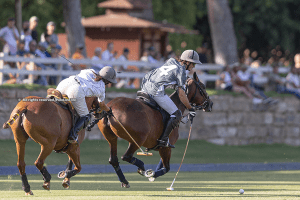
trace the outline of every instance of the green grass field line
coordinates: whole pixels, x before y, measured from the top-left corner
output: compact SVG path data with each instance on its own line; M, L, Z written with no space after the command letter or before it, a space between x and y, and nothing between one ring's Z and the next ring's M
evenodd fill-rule
M240 146L221 146L209 143L205 141L191 140L189 144L185 158L183 163L199 163L203 164L212 163L259 163L282 162L300 162L300 148L286 145L284 144L274 144L270 145L264 144L260 144ZM110 149L106 140L85 140L81 145L81 164L109 164L108 161ZM12 166L17 164L17 155L14 140L0 140L0 166ZM33 165L40 152L40 145L32 141L27 141L26 148L25 161L27 165ZM171 163L180 163L182 158L187 139L181 139L176 144L176 148L172 150ZM54 152L46 159L46 165L66 165L68 158L66 154L58 154ZM125 152L128 146L128 142L123 140L118 140L118 155L120 164L129 164L121 160L121 157ZM153 151L154 155L152 157L136 156L137 157L144 161L145 164L157 164L160 158L158 152Z
M121 188L117 177L114 173L104 174L79 174L71 179L71 189L65 190L61 185L62 180L53 175L52 176L50 192L42 189L43 180L41 175L29 175L28 180L34 194L33 199L80 199L84 200L91 199L141 199L150 200L179 199L202 199L206 200L211 199L249 199L253 200L262 199L272 200L277 199L300 199L300 192L299 171L266 171L262 172L180 172L173 186L174 191L167 191L166 188L170 186L175 176L175 172L170 172L162 177L158 178L155 182L149 182L146 178L141 176L136 173L124 173L131 186L130 188ZM20 176L0 176L0 199L27 199L31 197L24 197L24 192L21 187L21 183ZM242 196L238 192L242 188L246 191Z

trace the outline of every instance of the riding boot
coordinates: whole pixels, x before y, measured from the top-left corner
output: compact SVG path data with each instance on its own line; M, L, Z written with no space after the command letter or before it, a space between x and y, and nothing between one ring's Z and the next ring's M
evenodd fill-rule
M169 141L169 136L173 129L174 123L174 118L170 118L168 122L164 131L163 135L162 135L160 140L157 141L159 142L158 145L160 147L166 147L175 148L175 146L170 144Z
M89 123L91 118L91 114L89 114L85 116L79 118L74 126L71 130L68 138L68 142L71 143L77 143L78 141L78 132L85 128L86 128L86 127Z

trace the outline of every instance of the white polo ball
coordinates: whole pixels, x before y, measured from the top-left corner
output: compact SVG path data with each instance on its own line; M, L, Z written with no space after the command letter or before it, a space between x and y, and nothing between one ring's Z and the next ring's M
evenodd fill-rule
M243 188L242 190L241 188L239 191L240 194L243 194L244 192Z

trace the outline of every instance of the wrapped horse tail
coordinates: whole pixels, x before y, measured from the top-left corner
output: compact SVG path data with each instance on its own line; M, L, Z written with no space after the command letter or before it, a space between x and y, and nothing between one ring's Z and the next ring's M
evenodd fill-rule
M8 120L8 121L3 124L3 129L7 129L8 128L17 120L19 116L27 111L28 102L25 102L21 101L17 106L17 108L15 114L13 114L12 118Z

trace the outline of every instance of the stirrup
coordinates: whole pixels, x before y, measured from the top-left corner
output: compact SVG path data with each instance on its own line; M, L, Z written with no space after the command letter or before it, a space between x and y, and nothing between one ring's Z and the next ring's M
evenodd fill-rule
M70 137L69 135L68 141L70 144L74 144L78 143L78 135L74 140L74 137Z
M156 146L161 147L166 147L175 148L175 146L169 143L169 140L165 141L163 140L156 140L158 141L158 145Z

